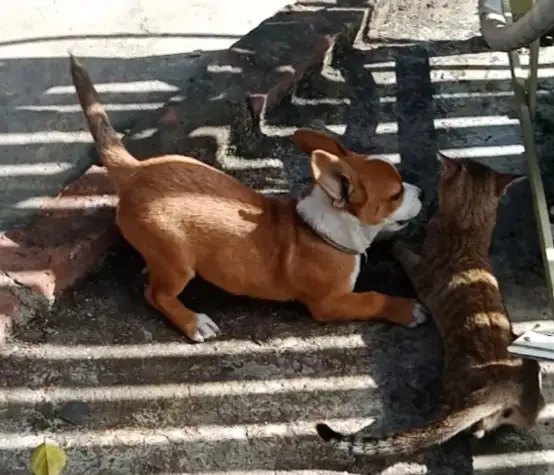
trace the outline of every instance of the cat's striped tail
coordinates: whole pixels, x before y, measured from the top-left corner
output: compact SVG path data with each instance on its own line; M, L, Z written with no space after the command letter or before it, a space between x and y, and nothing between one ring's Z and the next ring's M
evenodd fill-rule
M380 457L410 455L427 448L445 443L456 435L469 428L486 417L502 409L502 404L484 404L451 412L447 409L442 410L431 423L422 427L409 429L403 432L379 438L355 434L345 434L335 431L325 424L317 424L316 429L320 437L325 441L332 442L340 449L349 451L350 453L364 455L372 457Z

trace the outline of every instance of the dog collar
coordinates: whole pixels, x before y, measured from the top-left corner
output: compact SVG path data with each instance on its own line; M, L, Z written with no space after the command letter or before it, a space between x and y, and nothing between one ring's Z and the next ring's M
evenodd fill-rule
M303 223L313 232L326 243L338 250L352 255L360 255L365 254L353 249L347 247L340 244L333 240L323 233L322 233L309 224L306 220L304 220L298 212L298 215Z
M362 225L357 218L349 213L335 209L332 205L329 198L317 184L309 194L297 202L295 207L298 218L303 223L325 242L336 249L352 255L360 255L366 252L380 230L376 227Z

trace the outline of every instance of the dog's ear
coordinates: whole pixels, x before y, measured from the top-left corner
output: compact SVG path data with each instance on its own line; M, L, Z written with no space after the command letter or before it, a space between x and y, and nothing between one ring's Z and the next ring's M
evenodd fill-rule
M317 183L328 195L336 208L344 208L348 205L350 197L354 192L356 187L354 171L346 162L335 155L324 150L314 150L311 155L311 168L314 179Z
M336 156L345 156L349 154L349 150L336 138L324 132L306 128L300 128L302 129L297 129L293 135L293 140L300 149L310 157L315 150L322 150L327 152Z

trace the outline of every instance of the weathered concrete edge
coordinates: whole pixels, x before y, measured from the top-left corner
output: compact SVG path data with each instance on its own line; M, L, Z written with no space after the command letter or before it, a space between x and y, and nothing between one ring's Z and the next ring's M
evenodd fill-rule
M82 209L79 216L66 221L64 226L57 226L56 231L60 236L75 228L75 220L80 222L76 225L83 233L73 238L69 245L58 245L53 248L33 245L34 238L44 227L44 221L56 207L50 199L39 207L38 218L34 218L25 224L7 232L2 238L4 246L17 248L16 256L9 259L11 266L15 264L16 270L12 272L4 259L6 254L0 256L0 343L8 337L13 325L24 323L41 311L51 308L60 294L102 261L108 250L121 239L115 224L115 197L105 170L93 165L85 174L72 182L54 199L63 208L62 201L69 197L86 196L91 174L101 181L102 195L89 197L87 206ZM100 218L90 211L98 205L106 211L105 196L107 190L112 190L113 203L109 206L109 212L103 214ZM314 54L322 58L310 58L310 63L323 62L328 52L328 48L321 48L321 44L314 39ZM234 48L251 33L248 34L229 48ZM255 29L258 36L263 22ZM25 264L33 271L25 273ZM15 235L18 239L12 240L10 235ZM90 221L94 221L94 226L91 230ZM167 104L160 109L167 108ZM289 79L283 80L290 83ZM290 88L289 83L285 87Z
M58 196L49 200L45 199L36 215L27 224L13 228L0 237L0 246L3 250L0 257L0 342L6 339L15 323L24 323L41 311L49 309L54 303L58 295L100 263L107 250L121 238L115 225L115 207L116 199L105 168L92 166L86 173L66 186ZM45 225L60 237L55 245L33 245L44 234ZM79 209L68 211L63 207L67 200L79 203ZM69 236L66 243L63 236ZM95 184L91 190L91 180Z

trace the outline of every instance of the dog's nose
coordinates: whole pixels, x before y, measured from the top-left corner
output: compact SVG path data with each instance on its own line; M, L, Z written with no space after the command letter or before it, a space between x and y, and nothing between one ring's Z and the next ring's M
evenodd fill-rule
M424 190L420 188L419 191L418 196L420 200L421 201L425 201L425 194Z

